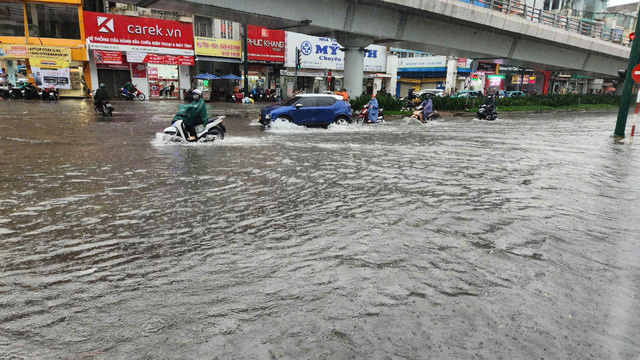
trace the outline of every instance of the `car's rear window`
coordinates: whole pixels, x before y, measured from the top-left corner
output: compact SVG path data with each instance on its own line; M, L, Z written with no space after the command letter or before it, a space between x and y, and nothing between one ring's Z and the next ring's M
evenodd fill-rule
M336 99L332 97L320 97L318 98L317 99L317 106L322 107L326 107L334 105L336 101Z

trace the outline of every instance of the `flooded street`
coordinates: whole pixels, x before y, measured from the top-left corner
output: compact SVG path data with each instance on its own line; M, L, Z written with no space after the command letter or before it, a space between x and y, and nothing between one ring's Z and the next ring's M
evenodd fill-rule
M609 137L615 125L615 113L583 113L504 115L496 123L454 117L420 126L400 120L374 126L332 126L328 129L306 129L292 125L266 130L249 124L260 107L210 103L209 115L225 114L229 137L213 144L175 145L156 135L170 123L178 102L115 102L113 119L97 118L89 101L67 100L56 104L0 100L0 358L15 359L388 359L637 359L640 349L640 144L616 143Z

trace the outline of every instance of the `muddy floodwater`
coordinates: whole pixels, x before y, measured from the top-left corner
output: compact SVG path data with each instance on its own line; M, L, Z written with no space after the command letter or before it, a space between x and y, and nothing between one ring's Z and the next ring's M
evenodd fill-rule
M616 113L502 114L495 123L454 117L421 126L402 119L375 126L332 126L327 129L308 129L282 123L267 131L250 123L259 107L210 103L210 114L225 114L229 137L213 144L175 145L158 135L174 115L178 102L114 102L115 116L107 120L96 117L89 101L63 100L56 104L0 100L0 359L631 359L640 357L640 143L612 141Z

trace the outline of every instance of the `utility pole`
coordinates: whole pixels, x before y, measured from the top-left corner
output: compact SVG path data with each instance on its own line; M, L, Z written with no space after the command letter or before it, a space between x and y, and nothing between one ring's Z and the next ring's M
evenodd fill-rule
M640 56L640 40L633 39L628 65L626 70L622 96L618 114L617 121L614 133L614 136L624 138L625 134L625 130L629 109L630 102L634 85L634 81L632 79L632 73L633 69L638 63ZM635 33L640 32L640 21L636 21ZM640 16L640 10L637 15Z
M244 49L243 53L244 75L244 98L249 97L249 83L248 74L249 70L248 59L248 34L247 25L245 22L243 25L244 38L243 36L243 49Z

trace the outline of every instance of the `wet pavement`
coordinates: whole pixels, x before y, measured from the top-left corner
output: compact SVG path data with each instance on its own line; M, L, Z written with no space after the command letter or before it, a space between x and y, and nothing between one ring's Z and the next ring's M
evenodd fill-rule
M375 126L344 126L313 130L282 124L268 131L248 124L259 107L214 103L210 114L227 114L228 139L211 144L174 145L158 135L175 113L177 102L114 102L115 116L107 120L95 116L89 101L65 100L55 104L0 100L0 359L346 359L636 359L640 351L640 144L616 143L611 139L616 113L504 115L495 123L452 118L421 126L402 119Z

